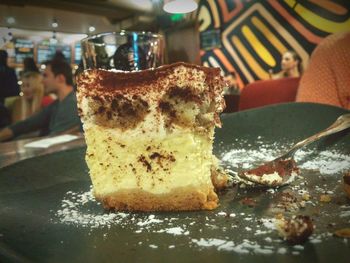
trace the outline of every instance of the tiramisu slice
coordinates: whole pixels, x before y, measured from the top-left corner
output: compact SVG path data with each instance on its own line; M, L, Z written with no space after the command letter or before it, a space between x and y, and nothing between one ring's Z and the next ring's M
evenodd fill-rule
M212 152L212 148L215 125L220 127L219 113L223 110L224 102L221 94L225 85L218 68L210 68L184 63L177 63L153 69L135 72L117 72L102 70L86 70L77 78L78 90L77 94L79 111L83 124L87 146L86 160L89 168L95 196L107 209L141 211L157 211L214 209L218 204L218 199L211 179L211 175L217 175L218 163Z

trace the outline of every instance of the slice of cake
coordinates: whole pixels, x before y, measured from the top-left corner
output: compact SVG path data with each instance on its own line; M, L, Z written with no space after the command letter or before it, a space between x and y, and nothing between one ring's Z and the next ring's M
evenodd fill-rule
M87 146L86 161L89 168L95 196L108 209L138 211L161 211L213 209L217 207L218 200L211 177L215 183L222 184L222 180L218 180L218 161L212 153L212 149L215 125L220 126L219 113L223 111L224 103L222 92L225 84L218 68L210 68L184 63L176 63L155 69L133 72L121 72L101 70L86 70L77 78L78 90L77 94L79 111L83 124Z

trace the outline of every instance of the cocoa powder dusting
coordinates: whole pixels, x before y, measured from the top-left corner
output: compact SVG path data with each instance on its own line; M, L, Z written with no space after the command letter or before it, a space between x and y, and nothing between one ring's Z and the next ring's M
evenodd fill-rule
M140 162L146 167L147 171L148 172L152 171L152 167L150 163L146 160L145 156L141 155L138 159L139 163Z

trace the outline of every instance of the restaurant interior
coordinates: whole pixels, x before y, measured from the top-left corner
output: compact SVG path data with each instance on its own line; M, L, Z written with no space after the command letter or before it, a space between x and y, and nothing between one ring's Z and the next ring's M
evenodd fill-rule
M273 262L329 262L339 253L339 262L348 262L350 227L350 116L350 1L343 0L69 0L0 0L0 52L4 51L7 66L0 65L0 169L0 262L111 262L119 255L122 262L235 262ZM23 106L18 110L19 101L26 99L25 85L31 77L24 64L26 57L33 60L43 88L47 89L47 69L53 69L53 63L59 55L70 67L73 91L79 90L79 75L91 68L119 70L115 59L106 66L95 61L85 42L112 33L118 35L127 35L134 39L141 36L161 36L155 51L161 53L154 64L125 71L138 71L182 62L200 68L217 68L223 85L221 94L225 107L214 106L221 121L209 136L214 141L213 152L232 178L228 180L238 189L243 184L246 190L223 190L223 197L219 194L221 206L212 212L187 213L183 216L173 211L169 214L148 213L142 214L103 214L93 202L88 170L94 165L84 160L87 145L92 139L83 135L86 126L53 133L26 129L25 120L63 100L57 92L43 91L40 109L24 114ZM245 186L238 174L244 169L269 161L291 148L300 170L308 181L303 183L299 176L290 192L281 186L268 191L248 187L257 180L246 177ZM275 239L267 227L272 221L299 214L310 216L315 227L301 243L286 244ZM4 67L15 71L17 93L5 93L7 83ZM294 155L298 149L316 141L313 147ZM149 162L156 158L152 155L142 164L150 171ZM163 157L157 153L157 163L163 168ZM26 220L15 232L15 222ZM18 208L26 213L25 218L17 212ZM52 173L52 183L44 180ZM106 230L117 229L119 235ZM272 185L259 181L260 186ZM111 46L112 53L116 54L116 48ZM80 205L72 204L78 200L82 201ZM311 221L302 222L309 227ZM99 112L106 111L100 105ZM242 235L238 229L246 229ZM235 236L231 239L226 232ZM211 107L219 100L213 100ZM290 207L291 198L294 206Z
M6 50L9 55L8 61L10 66L16 69L17 76L23 67L23 58L32 56L39 67L46 61L52 58L56 51L61 51L75 70L81 61L81 51L80 40L88 36L106 32L133 31L147 31L164 35L165 39L163 63L168 64L181 61L212 67L219 67L233 87L226 91L227 113L255 106L254 98L246 98L251 104L240 106L239 96L244 87L258 80L267 80L282 71L281 59L284 53L289 50L295 51L300 59L303 69L307 68L312 51L328 35L348 30L349 26L349 6L347 1L311 1L304 3L297 1L195 1L196 9L186 13L180 10L169 13L163 10L164 1L138 0L126 1L38 1L6 0L1 2L0 39L0 48ZM271 90L266 103L293 101L298 83L286 83L288 91L279 98L276 91Z

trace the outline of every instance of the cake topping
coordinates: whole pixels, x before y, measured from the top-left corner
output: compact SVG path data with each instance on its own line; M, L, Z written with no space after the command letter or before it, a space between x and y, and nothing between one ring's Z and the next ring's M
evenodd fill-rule
M223 110L224 104L221 94L225 84L217 68L208 68L185 63L176 63L171 65L137 72L115 72L103 70L86 70L77 78L78 90L79 113L83 121L91 121L101 126L123 130L133 129L148 118L152 123L154 129L165 129L169 132L176 126L186 127L206 134L213 125L221 126L218 114Z
M203 83L207 83L212 89L218 88L218 83L224 83L223 79L220 75L220 68L210 68L182 62L172 64L163 66L154 69L150 69L139 71L130 72L118 71L111 71L99 69L94 69L86 70L78 76L77 81L78 86L83 88L87 85L90 89L85 91L86 95L92 96L97 90L102 90L106 93L119 93L146 94L150 91L149 88L153 90L162 91L165 87L162 85L149 85L155 83L160 84L166 77L168 82L174 82L182 78L186 77L186 81L193 82L199 77L195 74L203 74ZM182 72L181 67L188 69L190 72ZM224 87L220 88L221 91Z

